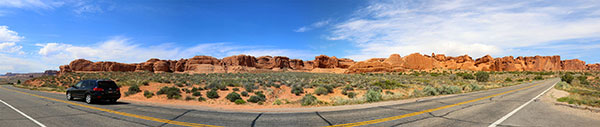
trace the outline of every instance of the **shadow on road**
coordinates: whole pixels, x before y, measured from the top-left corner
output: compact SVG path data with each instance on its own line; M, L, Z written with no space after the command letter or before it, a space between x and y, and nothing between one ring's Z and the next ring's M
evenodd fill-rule
M113 103L109 102L99 102L93 103L96 105L127 105L131 103L124 102L120 102L118 101Z

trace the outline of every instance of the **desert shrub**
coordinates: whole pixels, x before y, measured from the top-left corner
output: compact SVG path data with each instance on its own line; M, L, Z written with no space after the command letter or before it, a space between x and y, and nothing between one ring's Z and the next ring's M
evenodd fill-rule
M555 88L565 90L567 90L572 87L567 83L563 81L560 82L558 82L555 87Z
M192 100L196 99L195 98L191 96L186 96L185 100L187 101Z
M199 96L198 101L206 101L206 98L202 97L200 97Z
M263 101L263 98L259 97L260 96L252 95L254 96L250 96L250 98L246 101L250 102L255 103Z
M367 102L375 102L380 101L382 100L382 96L380 91L372 90L368 90L366 94L364 95L364 99L365 98Z
M254 90L255 89L256 89L254 84L253 84L247 83L249 84L245 84L244 87L247 92L253 92Z
M460 88L459 88L456 86L449 86L443 85L445 86L439 87L438 86L437 91L441 94L453 94L458 93L460 92Z
M248 92L244 91L243 92L242 90L241 95L245 97L249 96Z
M133 86L129 87L127 92L125 92L125 96L127 96L135 94L141 92L141 91L138 85L131 85Z
M262 98L263 101L266 100L266 96L264 95L262 91L256 91L258 92L254 92L254 94Z
M304 89L300 86L293 86L291 92L292 93L296 95L297 96L301 95L300 94L304 93Z
M144 91L144 95L146 98L150 98L154 96L154 93L151 92L147 90Z
M503 81L508 82L512 82L512 79L509 77L508 77Z
M19 80L18 79L17 84L21 84L21 80ZM13 81L14 81L14 80L13 79Z
M277 99L273 102L273 105L280 105L284 103L280 100L278 99Z
M211 82L210 84L205 87L208 89L215 89L224 90L228 90L227 85L223 83L217 82Z
M213 89L209 91L206 93L206 96L210 99L215 99L221 97L217 94L219 93L215 90L217 89Z
M347 95L349 98L354 98L356 95L356 93L354 92L348 92Z
M381 80L379 81L378 81L372 84L373 86L377 86L383 89L394 89L399 87L406 88L404 87L408 87L397 82L388 80Z
M192 96L202 96L202 93L198 91L194 92L193 91Z
M244 104L247 102L245 101L244 100L240 98L241 99L237 99L233 102L236 104L241 105L239 104Z
M540 75L538 75L534 77L534 80L543 80L544 78Z
M226 99L227 99L232 102L236 101L234 100L242 99L240 95L239 94L235 92L233 92L229 93L226 97Z
M370 89L368 90L374 90L375 91L382 92L383 89L381 87L377 86L372 86L368 88Z
M385 91L385 94L394 95L394 92L389 91Z
M231 90L236 91L240 91L240 89L238 88L234 88Z
M591 84L587 81L587 76L580 76L576 78L578 79L580 84L587 85Z
M321 86L320 86L316 88L314 92L315 94L320 96L321 95L327 95L329 93L327 89L325 87Z
M192 87L191 92L193 93L198 91L198 88L196 87Z
M303 106L314 105L318 104L318 101L316 97L311 94L306 94L301 100L301 105Z
M567 83L571 84L571 83L575 77L569 73L567 73L561 76L561 81L563 81Z
M472 91L477 91L482 89L483 88L479 85L475 84L471 84L468 86L470 86Z
M179 93L181 93L179 88L172 86L174 87L165 87L167 86L163 87L158 91L157 92L156 94L159 95L166 94L168 99L177 99L181 98L181 94Z
M148 86L149 85L149 81L142 81L141 84L145 86Z
M428 86L427 86L423 89L422 93L423 91L423 94L430 96L440 95L439 94L439 93L436 88Z
M462 77L464 79L475 79L475 78L472 74L468 73L457 73L457 75Z
M180 87L184 87L185 86L181 83L175 83L176 86Z
M482 71L478 71L480 72L475 73L476 79L478 82L487 82L489 79L489 73Z

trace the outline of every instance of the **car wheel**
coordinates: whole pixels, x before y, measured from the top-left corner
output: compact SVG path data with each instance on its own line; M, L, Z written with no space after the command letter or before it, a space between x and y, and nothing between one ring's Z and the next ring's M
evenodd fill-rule
M67 100L73 100L73 98L71 94L72 93L67 93L66 96Z
M89 104L93 103L92 96L88 94L87 94L85 98L85 102Z

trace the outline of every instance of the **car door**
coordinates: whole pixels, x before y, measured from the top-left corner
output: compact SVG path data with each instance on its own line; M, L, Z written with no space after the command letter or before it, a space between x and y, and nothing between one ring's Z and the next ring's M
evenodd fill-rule
M75 97L79 97L83 96L81 94L81 88L82 88L85 81L82 81L78 82L78 83L74 85L73 89L71 91L72 96Z

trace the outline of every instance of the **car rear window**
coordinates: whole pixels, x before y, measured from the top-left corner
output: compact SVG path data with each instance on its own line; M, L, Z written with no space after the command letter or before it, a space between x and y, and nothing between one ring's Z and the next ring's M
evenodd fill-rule
M111 81L98 81L98 84L100 88L116 88L118 87L115 82Z

